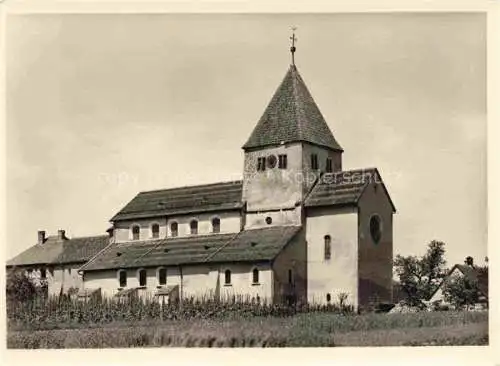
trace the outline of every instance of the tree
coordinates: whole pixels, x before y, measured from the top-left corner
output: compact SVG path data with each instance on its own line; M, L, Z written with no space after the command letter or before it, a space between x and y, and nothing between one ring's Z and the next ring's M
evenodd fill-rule
M488 276L488 261L486 260L486 264L483 266L477 266L473 265L472 257L466 257L466 264L473 268L473 275L465 275L457 272L447 278L443 284L443 294L446 301L452 304L457 308L459 308L477 303L480 299L479 298L481 291L487 292Z
M445 275L445 267L446 262L444 258L445 248L445 243L434 240L428 244L427 252L422 257L410 256L405 257L397 254L394 263L394 269L398 277L401 288L407 295L409 304L413 306L422 306L422 300L427 300L438 286L440 281Z
M37 294L37 287L33 280L26 275L24 271L16 269L7 271L6 292L7 300L12 301L18 301L23 302L34 298Z
M479 292L478 283L477 279L469 278L468 276L460 275L456 274L448 277L445 281L443 285L443 294L446 301L454 305L456 309L478 302Z

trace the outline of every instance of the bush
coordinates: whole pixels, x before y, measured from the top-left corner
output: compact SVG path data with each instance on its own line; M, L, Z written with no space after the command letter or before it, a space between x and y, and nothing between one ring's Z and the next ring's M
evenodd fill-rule
M45 294L46 288L46 283L37 284L30 278L26 275L25 271L16 269L12 269L7 271L6 291L7 301L8 303L23 302L32 300L36 298Z

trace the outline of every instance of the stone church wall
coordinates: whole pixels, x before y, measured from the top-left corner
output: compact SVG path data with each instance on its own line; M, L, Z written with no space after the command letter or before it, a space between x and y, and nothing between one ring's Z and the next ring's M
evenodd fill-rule
M306 233L308 265L307 269L308 279L307 287L308 295L308 302L312 303L327 304L327 294L330 294L331 303L336 303L340 293L347 293L348 297L346 302L356 307L358 303L358 216L356 207L338 208L327 207L308 209L306 220ZM325 235L331 235L331 254L330 259L325 259Z
M371 183L366 188L362 196L359 201L359 228L359 256L358 260L359 274L359 300L360 306L367 306L372 302L392 302L392 279L393 275L392 270L393 248L393 216L391 204L383 188L380 184ZM370 233L370 220L373 214L380 215L382 222L381 238L379 242L375 243Z
M281 302L286 301L287 296L292 296L294 300L303 303L307 302L307 246L305 240L305 230L301 230L292 240L280 253L275 259L272 266L274 273L274 289L273 294L274 298L274 302ZM291 269L291 277L289 272Z

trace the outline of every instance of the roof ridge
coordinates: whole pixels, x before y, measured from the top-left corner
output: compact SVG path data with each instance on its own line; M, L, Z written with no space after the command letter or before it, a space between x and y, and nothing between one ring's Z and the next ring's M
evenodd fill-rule
M304 117L302 112L303 108L301 99L298 94L298 81L303 81L300 76L298 70L295 65L290 65L291 74L292 80L292 90L294 101L293 106L295 115L297 120L297 124L298 136L300 139L304 139L303 128L303 123Z
M178 190L189 188L207 187L221 185L239 184L243 182L243 180L235 180L231 181L226 181L218 182L203 184L193 185L189 185L177 187L159 189L144 191L140 191L138 194L144 193L159 192Z

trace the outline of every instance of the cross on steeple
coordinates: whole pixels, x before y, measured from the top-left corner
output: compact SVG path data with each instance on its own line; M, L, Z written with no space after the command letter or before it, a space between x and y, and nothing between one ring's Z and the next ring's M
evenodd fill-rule
M292 27L292 35L290 38L291 42L292 41L290 49L292 57L292 65L295 65L294 56L295 50L296 52L295 42L297 39L295 36L295 29L296 31L297 27Z

